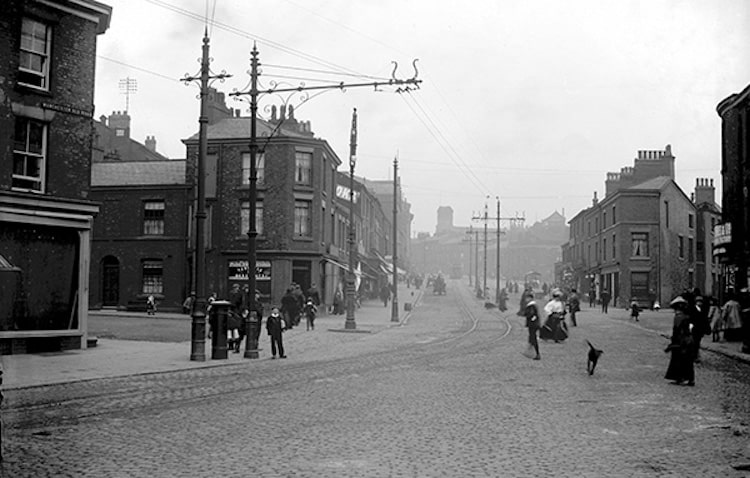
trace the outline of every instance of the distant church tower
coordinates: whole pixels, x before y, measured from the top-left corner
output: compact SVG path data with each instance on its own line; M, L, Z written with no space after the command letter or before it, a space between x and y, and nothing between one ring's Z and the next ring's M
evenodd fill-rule
M437 218L436 235L439 235L451 232L454 228L453 221L453 211L452 207L448 206L440 206L437 211Z

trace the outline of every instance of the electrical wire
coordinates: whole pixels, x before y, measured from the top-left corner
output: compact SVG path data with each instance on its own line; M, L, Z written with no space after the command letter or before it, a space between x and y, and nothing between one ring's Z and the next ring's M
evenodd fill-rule
M440 130L440 129L435 123L417 99L415 95L412 94L411 90L407 90L411 99L412 99L420 110L450 149L453 155L449 156L464 174L468 174L475 185L479 185L481 190L489 194L489 190L483 182L472 170L466 163L461 156L455 149L450 142Z
M425 120L410 103L406 100L405 95L399 95L404 101L418 120L420 121L439 146L446 154L458 167L460 172L464 174L469 181L479 190L486 190L486 188L477 180L475 175L466 172L460 162L461 161L456 161L453 155L457 154L453 148L448 148L444 143L445 139L439 131L433 131L434 124L428 124Z
M297 71L303 71L317 73L333 74L341 76L347 76L366 79L369 79L377 81L387 81L391 78L377 76L346 73L328 70L323 70L307 68L289 66L283 65L278 65L263 63L264 68L272 68L287 69Z
M180 79L169 76L150 70L141 67L135 66L125 62L107 57L97 54L96 57L100 59L114 63L136 70L165 79L176 82L180 82Z
M366 76L349 68L341 66L318 57L286 46L280 43L270 40L218 21L212 20L211 25L233 34L264 43L271 47L313 63L329 68L333 68L341 72L346 72L361 77ZM154 5L174 12L192 19L200 21L205 20L202 16L190 11L160 0L144 0Z

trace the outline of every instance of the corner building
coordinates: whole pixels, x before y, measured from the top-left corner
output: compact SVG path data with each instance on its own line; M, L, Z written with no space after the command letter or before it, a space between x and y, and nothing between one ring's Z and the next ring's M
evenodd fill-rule
M6 0L0 20L0 159L0 352L7 354L85 348L87 344L87 322L90 246L92 222L99 206L89 198L93 125L92 121L96 48L97 37L109 28L112 8L99 2L85 0Z
M329 243L343 249L346 244L337 244L334 238L341 237L335 211L336 168L342 163L327 142L314 136L309 122L297 121L292 108L281 107L278 111L274 105L270 121L257 118L257 200L255 207L257 236L256 285L264 303L278 304L290 283L295 282L305 291L315 282L323 298L333 294L325 289L336 266L329 261ZM207 130L208 146L205 181L206 203L206 291L225 299L234 283L244 286L248 280L248 259L250 148L250 119L225 106L224 93L213 91ZM190 185L195 184L197 173L198 133L183 141L187 149L187 180ZM188 230L193 231L194 206L189 215L192 221Z

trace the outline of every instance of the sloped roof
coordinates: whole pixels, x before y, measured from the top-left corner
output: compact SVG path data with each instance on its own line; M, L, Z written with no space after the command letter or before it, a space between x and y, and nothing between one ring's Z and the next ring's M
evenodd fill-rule
M185 184L186 172L186 162L182 160L170 160L166 161L145 161L123 162L102 162L92 163L91 186L117 186L140 185L158 185Z
M671 177L667 176L659 176L640 183L627 188L625 189L632 190L660 190L664 188L667 184L673 181Z
M208 125L207 130L207 137L209 140L216 139L246 139L250 137L251 121L251 117L233 117L229 118L225 118L213 124ZM276 126L259 118L256 123L256 133L259 138L267 137L271 135ZM277 135L285 137L292 137L312 139L313 137L309 134L305 134L286 127L283 124ZM199 132L194 134L185 140L187 141L199 140ZM297 123L289 123L290 128Z

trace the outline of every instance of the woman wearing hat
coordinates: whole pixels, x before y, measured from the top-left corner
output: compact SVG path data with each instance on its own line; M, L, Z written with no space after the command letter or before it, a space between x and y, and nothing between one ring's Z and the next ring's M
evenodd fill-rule
M674 317L672 335L670 344L665 350L665 352L671 352L671 357L665 377L668 380L672 380L673 384L681 384L685 381L688 386L694 386L694 341L692 331L694 326L691 320L690 311L690 304L684 297L678 296L670 303L670 307L674 310Z
M565 305L562 300L562 292L558 289L553 289L552 294L552 299L545 305L544 309L547 315L547 319L540 333L541 338L546 340L551 339L558 343L566 339L568 336L567 326L564 319L565 315Z

